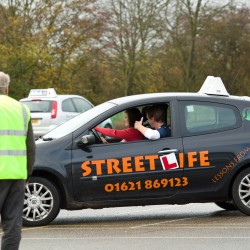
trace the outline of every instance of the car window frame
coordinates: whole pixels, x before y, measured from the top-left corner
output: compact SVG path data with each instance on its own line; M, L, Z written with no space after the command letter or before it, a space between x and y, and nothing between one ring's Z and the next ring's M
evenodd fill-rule
M163 101L153 102L151 101L147 103L143 104L132 105L129 107L121 109L110 116L107 118L110 119L116 115L122 113L124 113L127 109L134 108L138 108L141 110L143 107L151 105L164 104L168 104L166 121L168 126L171 131L171 135L168 137L160 138L156 140L158 140L170 138L174 137L173 136L171 128L173 118L172 117L172 110L171 106L173 105L171 101L169 100L165 101ZM155 140L150 140L146 138L145 138L141 140L128 141L124 141L121 139L111 137L106 141L112 141L105 145L114 144L120 145L118 144L123 143L133 143L135 142L148 140L149 141L153 141ZM93 145L101 145L106 143L100 143L102 135L100 132L94 131L94 127L90 129L88 134L94 134L94 135L97 140L95 144ZM94 126L98 126L101 124L97 124ZM123 128L121 128L121 130L125 129L125 127ZM105 137L104 137L105 139L107 138Z
M72 103L73 101L75 108L76 106L76 112L81 113L85 112L90 109L93 108L94 105L90 103L90 102L85 99L78 97L73 97L72 99ZM84 106L84 112L82 109L80 112L79 107L79 102L80 102L85 105L81 105ZM86 107L87 106L89 107Z
M181 100L179 101L180 113L181 129L183 137L184 136L188 136L203 135L208 134L215 133L236 129L242 126L242 120L239 109L235 106L231 104L225 103L214 102L197 100ZM220 127L209 130L203 131L192 131L194 132L189 131L186 127L185 111L185 107L189 105L197 105L210 106L214 106L222 108L230 108L234 112L236 119L236 123L233 125L226 127Z
M61 108L62 112L75 113L77 113L77 110L75 105L71 97L69 98L63 99L61 102ZM67 103L71 103L73 108L74 108L73 112L72 110L65 110L64 106L66 102L67 105Z

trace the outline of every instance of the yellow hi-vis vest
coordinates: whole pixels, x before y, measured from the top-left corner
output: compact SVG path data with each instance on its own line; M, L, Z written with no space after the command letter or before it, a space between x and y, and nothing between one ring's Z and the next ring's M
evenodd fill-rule
M5 95L0 95L0 179L4 180L13 179L27 179L27 158L26 141L28 126L30 119L30 113L28 107L9 97Z

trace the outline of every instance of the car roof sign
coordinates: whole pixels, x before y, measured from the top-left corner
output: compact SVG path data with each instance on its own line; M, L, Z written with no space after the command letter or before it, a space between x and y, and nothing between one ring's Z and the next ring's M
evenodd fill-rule
M207 77L201 88L198 93L201 93L211 95L228 96L229 96L229 94L226 89L223 82L222 81L220 77L208 76Z
M55 97L57 96L56 92L54 88L49 88L47 89L31 89L28 97Z

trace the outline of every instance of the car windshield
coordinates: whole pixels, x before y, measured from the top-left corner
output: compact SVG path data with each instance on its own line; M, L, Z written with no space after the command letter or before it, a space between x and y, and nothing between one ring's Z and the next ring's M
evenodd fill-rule
M104 113L108 110L116 106L115 104L107 102L104 103L94 107L83 113L67 121L54 129L45 135L43 137L44 140L51 140L65 136L73 132L96 117Z

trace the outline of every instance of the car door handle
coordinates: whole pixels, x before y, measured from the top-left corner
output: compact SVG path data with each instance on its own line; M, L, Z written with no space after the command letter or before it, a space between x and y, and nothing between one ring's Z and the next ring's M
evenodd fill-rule
M166 149L168 150L164 150L158 151L158 154L163 154L176 153L180 151L177 149Z

